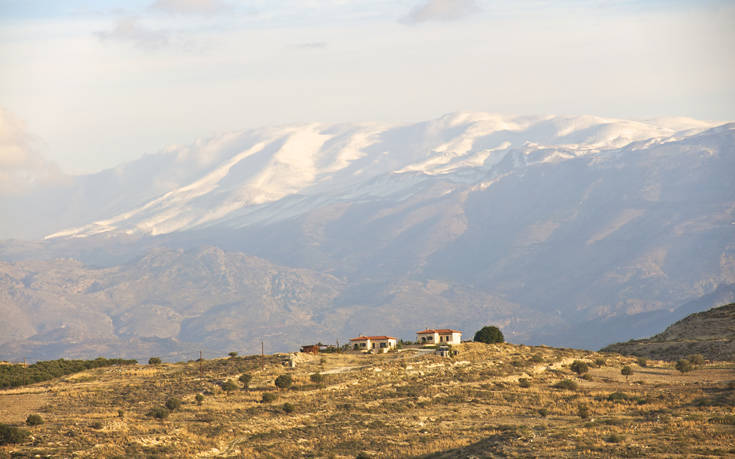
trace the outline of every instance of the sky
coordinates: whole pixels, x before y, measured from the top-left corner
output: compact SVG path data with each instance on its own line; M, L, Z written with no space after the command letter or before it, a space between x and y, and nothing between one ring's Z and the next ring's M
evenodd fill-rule
M5 188L15 186L10 177L41 181L55 173L74 174L90 173L166 149L228 131L272 125L319 122L416 122L459 111L480 111L513 115L586 114L632 119L679 116L726 121L735 120L735 1L539 0L0 0L0 180Z

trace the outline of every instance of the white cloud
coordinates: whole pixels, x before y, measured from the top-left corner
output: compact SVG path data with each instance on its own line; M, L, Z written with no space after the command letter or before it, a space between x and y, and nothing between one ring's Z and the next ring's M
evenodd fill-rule
M2 108L0 108L0 195L21 192L37 184L61 179L61 173L56 165L46 160L33 148L34 140L27 132L23 123Z
M406 16L402 18L401 22L412 24L430 21L450 21L460 19L480 10L475 0L425 0L413 8Z
M208 15L221 13L230 9L230 5L221 0L156 0L153 4L151 8L174 14L201 14Z
M97 36L103 40L112 40L127 41L141 48L148 49L155 49L163 47L169 44L169 37L166 32L152 29L142 24L139 18L135 17L124 17L119 19L114 28L110 31L97 32Z

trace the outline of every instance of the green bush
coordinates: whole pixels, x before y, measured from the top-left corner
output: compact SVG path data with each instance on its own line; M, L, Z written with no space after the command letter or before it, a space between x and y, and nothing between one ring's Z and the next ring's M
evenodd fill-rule
M647 359L643 357L639 357L638 356L637 361L638 366L643 367L647 367Z
M553 387L558 389L569 390L574 391L578 389L578 384L574 381L567 379L565 379L558 382L551 387Z
M688 372L693 370L693 366L691 362L689 360L685 359L682 359L678 360L675 366L676 370L677 370L682 373Z
M168 417L170 413L170 412L167 408L160 406L162 407L156 407L151 410L147 413L148 416L153 417L159 419L164 419Z
M118 417L120 418L124 418L125 414L124 410L120 409L118 411Z
M281 389L285 389L291 386L293 382L292 377L289 375L281 375L276 378L275 383L276 386Z
M36 414L32 414L27 417L26 421L25 421L28 426L33 426L40 425L44 423L44 421L40 415Z
M166 399L168 400L165 402L165 406L168 410L173 411L174 411L180 408L182 402L179 399L171 397L173 398Z
M162 363L161 359L158 357L151 357L150 359L149 357L148 364L151 365L158 365Z
M603 358L596 358L595 361L595 365L598 367L602 367L606 365L606 360Z
M249 385L252 380L252 375L248 374L249 373L245 373L241 375L240 374L239 380L243 385L246 390L249 386Z
M504 343L504 337L502 333L498 327L494 326L486 326L481 329L475 333L474 338L474 342L480 342L489 344L494 343Z
M612 402L625 401L629 399L630 397L626 394L622 392L617 391L608 395L607 400Z
M235 351L228 353L229 357L234 358L238 356L238 352L233 352Z
M103 423L100 421L94 421L90 426L91 428L96 429L98 430L103 428Z
M538 410L539 415L544 418L548 416L549 412L548 409L544 408L542 408Z
M578 360L576 360L571 364L570 369L579 375L581 375L588 372L589 368L586 362Z
M527 388L531 386L531 383L529 379L527 378L520 378L519 381L519 386L522 388Z
M692 365L696 366L700 366L704 364L705 362L704 356L701 354L692 354L686 357L686 358Z
M625 376L627 381L629 376L633 374L633 372L630 366L624 366L621 370L621 375Z
M289 414L295 411L295 407L293 404L289 403L285 403L282 407L283 411L288 414Z
M0 445L21 443L27 440L30 435L29 431L13 426L2 424L0 424Z
M612 433L603 439L609 443L619 443L623 441L624 437L615 433Z
M204 399L204 395L200 393L198 393L197 395L196 393L195 399L197 403L197 404L201 405Z
M577 408L577 412L578 416L582 419L588 419L590 416L590 411L588 406L584 404L580 403Z
M235 382L231 380L226 380L221 386L224 391L228 392L233 391L239 389L239 387Z
M276 400L277 399L277 395L273 393L269 392L263 393L261 402L266 403L270 403Z
M543 363L544 361L543 357L542 355L537 353L532 356L530 360L534 363Z

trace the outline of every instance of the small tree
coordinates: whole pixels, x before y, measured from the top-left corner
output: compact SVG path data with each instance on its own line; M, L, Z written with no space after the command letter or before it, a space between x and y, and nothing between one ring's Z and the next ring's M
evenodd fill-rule
M284 404L282 408L285 413L289 414L295 411L295 406L292 404L287 402L287 403Z
M705 360L703 355L701 354L692 354L686 357L686 359L694 366L700 366L704 364Z
M581 403L578 406L577 413L581 419L588 419L590 415L590 411L588 406L585 404Z
M265 392L262 396L262 402L265 403L270 403L276 400L277 399L277 395L273 393L269 392Z
M293 382L292 377L289 375L285 375L285 374L277 377L275 381L275 385L280 389L285 389L291 386Z
M165 407L171 411L174 411L181 407L181 401L178 399L173 397L166 400Z
M238 353L233 351L234 352L229 352L228 355L232 358L233 358L237 357Z
M248 389L249 385L252 380L252 375L248 374L249 373L244 373L239 377L239 381L244 385L244 389Z
M571 364L570 369L576 373L581 376L583 374L588 372L589 368L586 362L578 360L576 360Z
M625 376L627 381L629 376L633 374L633 372L630 366L624 366L621 370L621 374Z
M170 413L170 412L167 408L163 407L156 407L149 411L147 415L158 419L164 419L168 417Z
M693 367L690 361L686 359L681 359L676 362L675 368L680 372L683 373L687 372L692 371Z
M195 399L198 405L201 405L204 399L204 395L200 393L198 393L197 395L196 393Z
M498 327L494 326L486 326L481 329L475 333L474 338L474 342L480 342L488 344L495 343L504 343L504 337L502 333Z
M238 389L239 387L234 381L228 380L223 383L221 387L224 391L228 392L233 391Z
M647 359L643 357L638 357L637 360L637 364L641 367L647 367Z
M17 427L4 424L0 424L0 445L22 443L26 441L30 435L30 432L24 429L21 429Z
M28 416L26 420L26 424L29 426L33 426L40 425L44 423L44 421L40 415L36 414L32 414Z
M158 357L150 357L148 363L150 365L158 365L162 363L161 359Z

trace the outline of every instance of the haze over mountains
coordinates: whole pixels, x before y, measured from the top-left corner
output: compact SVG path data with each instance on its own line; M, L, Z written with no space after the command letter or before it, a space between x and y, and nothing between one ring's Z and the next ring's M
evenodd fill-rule
M485 323L500 324L510 341L593 348L649 334L695 310L677 308L687 303L700 310L735 300L735 125L671 119L642 122L591 117L509 117L480 113L461 113L411 125L311 125L268 128L223 134L186 147L170 149L109 170L1 198L0 235L7 239L0 248L0 313L13 319L0 327L0 358L109 355L140 357L154 354L188 355L200 346L215 351L254 352L262 338L270 350L291 350L310 341L332 342L359 333L387 333L410 339L418 328L452 326L470 334Z

